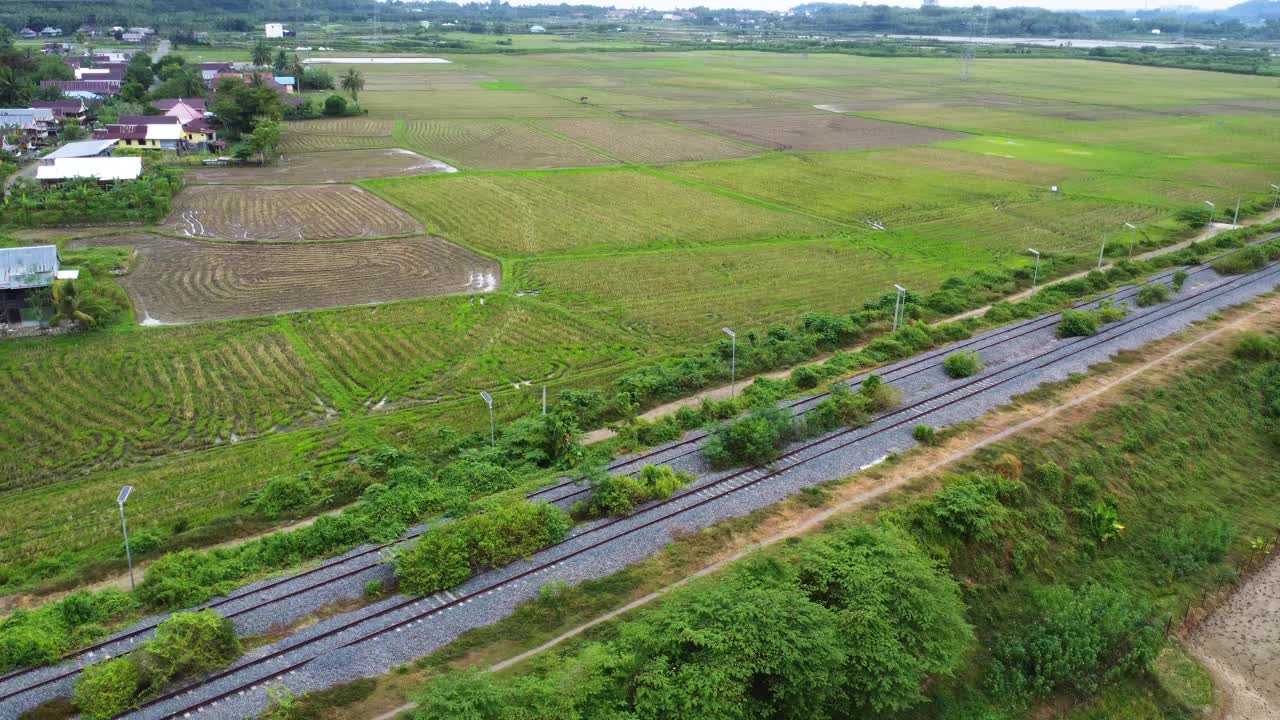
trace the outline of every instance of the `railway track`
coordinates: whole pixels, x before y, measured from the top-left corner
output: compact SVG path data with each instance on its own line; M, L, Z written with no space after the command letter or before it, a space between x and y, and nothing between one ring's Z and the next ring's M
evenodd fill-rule
M494 592L547 571L567 561L791 471L803 465L892 430L907 426L937 411L988 392L1084 352L1208 302L1254 282L1280 277L1280 263L1272 263L1255 272L1236 277L1197 294L1169 302L1158 309L1105 326L1097 335L1063 341L1052 348L984 376L976 377L881 415L871 427L843 429L793 448L769 465L749 467L686 490L622 518L611 519L539 552L545 558L527 569L456 596L448 593L427 598L410 598L387 605L370 614L348 620L326 630L206 678L199 683L163 694L142 705L142 710L156 709L153 717L168 720L182 718L301 669L324 655L357 647ZM156 706L194 693L206 686L233 677L238 680L229 688L174 709ZM243 682L237 677L255 668L261 672ZM387 617L405 611L406 617ZM303 657L290 657L305 650ZM426 602L430 607L416 611ZM584 537L594 537L584 544Z
M234 619L367 572L381 563L381 552L391 547L412 541L425 532L425 528L388 542L375 545L289 576L197 606L197 609L217 609L258 596L264 596L260 601L222 614L229 619ZM1053 326L1061 316L1060 312L1022 321L980 336L932 350L890 367L881 374L889 382L897 382L937 367L948 354L965 349L978 351L996 346ZM633 457L616 460L607 466L608 470L615 471L642 463L650 464L660 456L662 462L671 462L699 452L699 444L709 433L697 432L680 441ZM110 658L110 648L126 643L132 645L152 632L162 618L121 635L113 636L64 656L64 662L103 654ZM589 488L579 485L584 478L572 478L528 494L527 499L561 502L589 493ZM71 679L82 671L83 666L69 669L16 688L0 692L0 703L32 691ZM1125 288L1085 302L1074 304L1071 308L1081 308L1106 300L1124 300L1137 294L1142 285L1170 280L1177 269L1173 269L1156 275L1141 284ZM809 411L830 393L821 393L786 402L783 407L793 409L803 407L795 415L801 415ZM267 595L270 591L340 567L354 562L353 567L335 575L327 576L275 595ZM48 665L11 672L0 677L0 685L45 670ZM1207 270L1212 263L1233 250L1185 269L1192 274ZM847 382L852 387L859 385L865 373ZM1259 243L1279 237L1278 235L1255 241ZM566 493L548 497L558 491L568 489ZM667 455L677 449L677 455ZM129 652L130 648L114 654Z

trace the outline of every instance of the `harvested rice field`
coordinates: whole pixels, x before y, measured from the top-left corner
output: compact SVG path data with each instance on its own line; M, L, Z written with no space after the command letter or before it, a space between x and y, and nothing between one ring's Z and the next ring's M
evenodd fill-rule
M293 122L288 124L278 151L285 155L308 152L318 152L334 150L350 150L393 147L392 133L396 123L388 120L372 120L361 118L344 118Z
M409 121L396 128L395 137L399 145L465 169L540 169L591 166L609 164L613 162L603 155L539 129L533 123L510 120L450 120Z
M822 220L744 202L638 170L612 169L543 173L488 173L367 181L363 185L411 213L435 233L469 246L502 255L523 256L544 253L576 251L608 252L622 249L766 239L784 236L803 237L831 232L836 228Z
M676 114L672 119L695 129L782 151L839 151L862 150L909 145L920 145L960 138L963 134L902 123L894 123L823 112L815 109L806 111L753 111L707 114Z
M173 210L163 226L166 231L189 237L251 242L265 241L298 242L405 235L422 232L422 227L403 211L389 205L377 197L353 185L293 186L257 186L195 185L185 189L173 199Z
M544 121L551 131L597 149L609 156L628 163L651 164L748 157L764 152L763 148L729 140L713 135L689 130L673 124L651 122L596 119L563 118Z
M70 243L69 247L127 245L136 248L140 257L131 273L121 279L142 324L170 324L239 318L442 295L493 291L498 288L501 270L498 263L435 237L320 244L268 244L210 243L141 234L121 237L104 237Z
M416 175L457 171L451 166L402 148L332 151L280 156L270 164L262 166L228 167L203 167L187 171L187 182L193 184L324 184L355 181L359 179Z

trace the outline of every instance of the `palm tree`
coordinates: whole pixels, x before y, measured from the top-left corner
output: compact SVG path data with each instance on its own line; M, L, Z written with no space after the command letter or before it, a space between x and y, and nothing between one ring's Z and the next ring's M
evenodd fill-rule
M358 103L358 93L363 90L365 83L363 76L355 68L350 68L342 78L341 83L341 87L349 93L354 101Z
M81 292L77 282L69 280L61 280L55 282L52 288L52 294L53 306L55 314L51 324L57 325L64 321L77 322L86 326L91 326L97 323L95 316L100 315L105 309L100 301L92 296Z
M18 74L15 68L5 65L0 65L0 105L12 105L25 103L27 99L30 88Z
M270 64L272 57L270 49L264 41L259 40L253 49L252 58L254 65L260 67Z

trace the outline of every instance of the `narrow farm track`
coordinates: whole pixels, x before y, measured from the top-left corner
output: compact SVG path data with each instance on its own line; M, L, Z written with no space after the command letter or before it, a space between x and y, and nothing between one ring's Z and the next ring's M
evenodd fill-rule
M710 480L641 512L700 498L691 508L701 506L712 488L729 488L711 498L719 498L876 435L915 421L918 417L1000 385L1044 366L1037 366L993 383L1010 370L1088 342L1087 348L1132 330L1121 330L1139 321L1150 323L1212 299L1242 283L1251 283L1256 274L1231 279L1161 307L1155 321L1148 314L1107 326L1099 336L1075 339L991 374L980 375L962 385L926 397L879 417L876 423L891 423L869 435L859 436L858 429L844 430L790 451L777 462L780 469L750 468ZM385 579L389 574L382 555L388 548L413 540L428 529L423 526L392 542L362 547L297 574L258 583L200 606L219 610L222 615L237 621L242 631L262 631L269 627L253 617L287 604L288 619L305 617L330 590L335 600L370 579ZM83 666L126 651L149 636L163 617L157 617L64 658L76 665L28 669L0 677L0 711L11 700L42 690L67 689ZM1052 328L1060 312L1024 321L896 363L880 371L885 380L896 383L938 367L945 356L959 349L985 351ZM708 434L700 431L680 441L643 454L615 460L608 468L614 472L648 463L674 463L699 453L698 442ZM590 491L576 477L529 494L528 498L567 504ZM566 543L607 531L635 516L584 527ZM784 403L798 415L808 412L828 394L822 393ZM1141 285L1131 286L1074 307L1085 307L1103 300L1124 301L1137 293ZM1216 278L1210 260L1190 268L1190 284L1202 276ZM811 449L851 434L856 437L810 457ZM1147 282L1167 282L1176 269L1155 276ZM855 387L865 378L865 373L846 382ZM594 548L617 537L609 537L587 547ZM967 387L975 389L956 399Z
M426 619L445 623L499 602L506 606L517 593L507 591L551 580L559 568L569 569L609 546L608 556L624 556L634 551L633 537L683 518L745 491L798 472L852 446L866 442L1005 386L1022 387L1021 379L1040 383L1040 370L1078 358L1088 360L1087 352L1099 347L1106 353L1114 342L1199 308L1209 311L1240 298L1243 288L1247 297L1273 287L1280 274L1280 262L1250 274L1233 278L1104 328L1098 335L1065 341L1001 369L958 383L882 416L872 427L842 430L791 449L770 467L752 467L711 479L627 517L605 521L582 528L568 540L539 553L533 562L516 564L471 580L455 593L447 592L424 598L396 598L314 627L199 683L158 697L130 717L167 720L198 712L211 716L239 716L249 702L260 704L261 694L246 695L271 682L295 682L307 688L308 677L297 677L301 672L326 681L356 660L385 660L392 645L408 641ZM415 651L420 655L425 649L414 643Z

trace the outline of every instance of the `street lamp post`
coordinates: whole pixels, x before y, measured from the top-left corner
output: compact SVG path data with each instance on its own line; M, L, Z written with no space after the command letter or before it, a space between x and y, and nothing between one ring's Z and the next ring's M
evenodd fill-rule
M721 330L731 338L731 400L736 396L736 333L729 328L725 327Z
M1274 190L1273 207L1273 211L1276 210L1278 205L1280 205L1280 185L1275 184L1271 184L1270 187Z
M1241 199L1238 197L1236 205L1232 225L1233 229L1238 227L1238 219Z
M907 293L906 289L900 285L894 284L897 295L896 294L895 310L893 324L893 331L897 330L901 324L905 314L905 297Z
M1140 230L1132 223L1128 222L1124 223L1125 227L1131 230L1138 231ZM1132 257L1132 252L1134 243L1132 239L1129 245L1129 250L1128 257L1131 261Z
M127 531L127 525L125 515L125 504L134 486L126 485L121 490L118 496L117 501L119 508L124 539L131 586L131 590L135 589L134 576L131 555L131 551Z
M1210 206L1211 210L1211 213L1209 221L1209 225L1213 224L1214 215L1216 211L1216 206L1213 202L1209 201L1205 201L1206 205Z
M1103 235L1098 259L1097 268L1100 271L1102 267L1103 261L1107 239L1105 235Z
M1035 257L1035 264L1033 272L1033 280L1032 291L1037 287L1038 279L1038 269L1040 262L1040 252L1032 248L1028 248L1028 252L1032 253Z
M490 394L486 391L482 391L480 395L487 405L490 417L491 437L491 447L496 447L496 436L494 415L493 408L493 400Z

